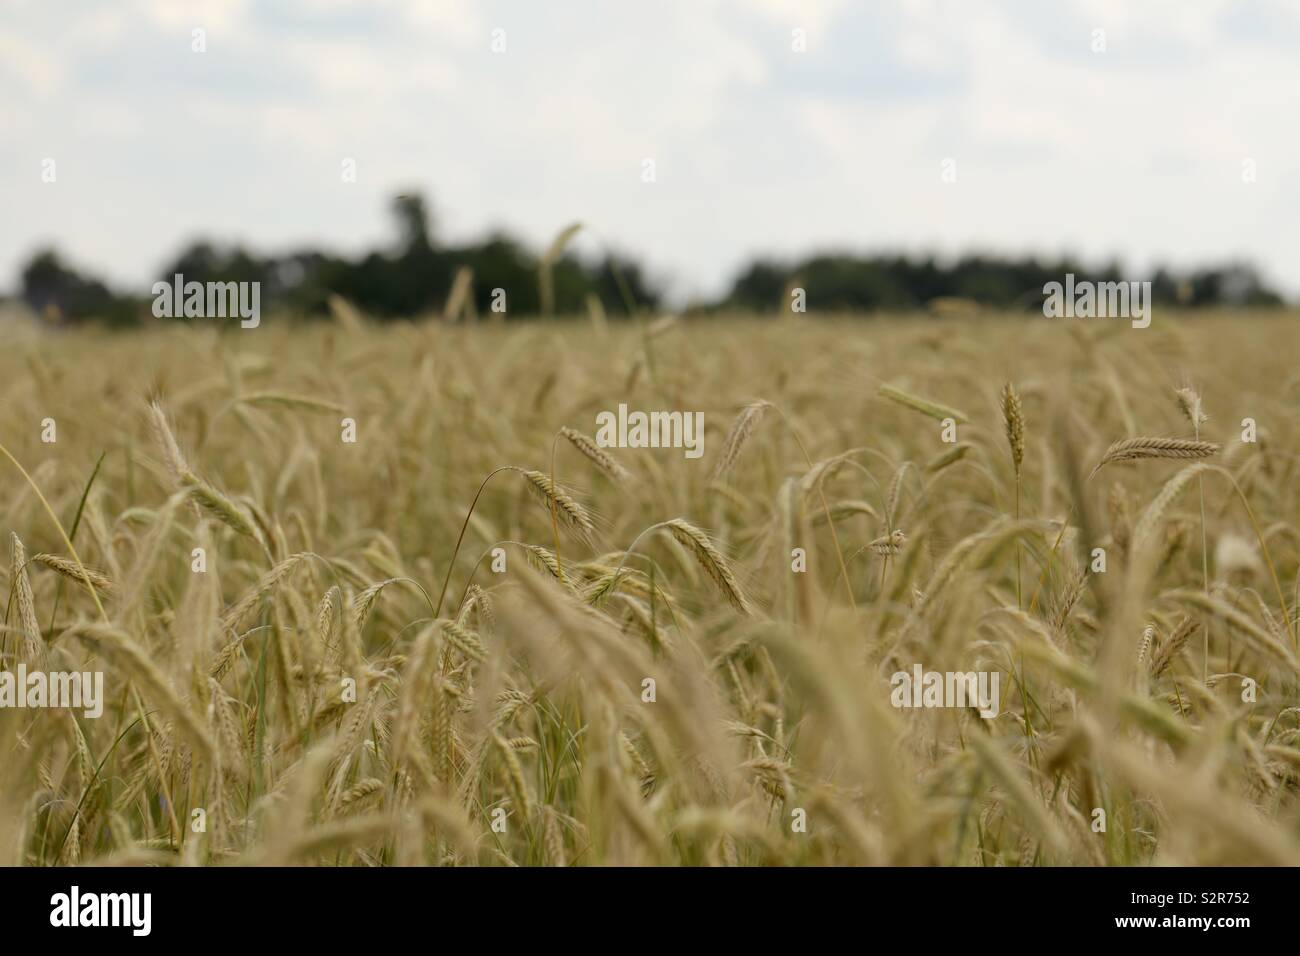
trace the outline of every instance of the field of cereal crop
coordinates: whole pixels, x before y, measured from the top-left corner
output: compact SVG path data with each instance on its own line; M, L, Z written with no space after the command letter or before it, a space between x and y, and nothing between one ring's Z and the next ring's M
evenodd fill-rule
M200 323L118 334L44 333L10 340L0 357L0 512L5 668L103 675L102 712L16 706L23 684L0 714L0 863L378 864L804 864L1073 865L1300 863L1300 705L1297 664L1299 327L1293 315L1159 315L1151 327L1022 316L967 320L721 318L593 327L575 319L507 328L420 323L217 331ZM597 445L598 417L619 410L702 412L702 450ZM908 682L930 673L970 675L981 697L952 707L953 680Z

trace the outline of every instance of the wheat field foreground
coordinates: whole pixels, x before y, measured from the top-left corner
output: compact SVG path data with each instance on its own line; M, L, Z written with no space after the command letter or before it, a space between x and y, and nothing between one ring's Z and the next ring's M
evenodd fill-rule
M1297 468L1300 331L1293 316L1165 315L1144 331L1113 322L727 319L593 326L582 321L465 327L440 324L265 326L250 332L179 323L140 333L10 336L0 359L0 496L4 671L103 673L102 716L67 707L0 708L0 864L649 865L980 865L1300 864L1300 702L1297 698ZM598 447L596 415L619 408L703 412L705 449ZM992 718L966 706L897 706L892 675L914 671L988 674L1001 690Z

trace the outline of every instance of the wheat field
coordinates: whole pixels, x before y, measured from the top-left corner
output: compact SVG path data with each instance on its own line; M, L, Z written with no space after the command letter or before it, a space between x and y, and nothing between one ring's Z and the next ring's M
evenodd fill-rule
M584 320L474 325L267 322L253 331L178 322L134 333L9 333L0 360L0 513L4 667L104 673L103 716L67 709L0 709L0 864L403 865L973 865L1300 864L1300 730L1295 613L1300 567L1297 466L1300 332L1293 315L1163 314L1150 326L1012 316L971 320L731 317L592 324ZM704 450L596 447L596 415L619 407L704 412ZM998 674L999 712L892 706L891 675L914 668Z

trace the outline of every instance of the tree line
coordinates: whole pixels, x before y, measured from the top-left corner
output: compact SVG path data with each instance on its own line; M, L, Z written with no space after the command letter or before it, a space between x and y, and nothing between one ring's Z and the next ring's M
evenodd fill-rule
M494 290L506 289L507 317L582 312L598 303L612 315L661 307L666 293L638 261L610 252L587 260L563 249L562 241L540 255L506 233L493 233L480 242L456 246L438 243L428 206L419 194L401 194L391 201L398 234L391 245L350 258L308 248L279 257L263 257L242 246L199 239L187 245L156 277L169 283L179 273L189 282L259 282L263 307L303 317L327 315L331 298L338 295L369 315L384 319L419 316L449 306L485 314L501 304ZM795 260L756 259L742 269L722 298L694 303L687 310L704 314L734 309L762 312L789 310L797 300L816 311L905 311L940 301L954 301L1004 309L1040 309L1045 284L1072 272L1077 278L1105 282L1136 279L1116 262L1096 269L1068 258L1046 259L968 255L948 261L927 257L826 253ZM96 321L122 326L149 320L151 297L116 291L101 279L79 272L50 247L36 252L21 269L19 298L51 321L70 323ZM1189 306L1274 306L1284 301L1249 265L1233 263L1181 273L1160 267L1150 276L1152 297L1156 303Z

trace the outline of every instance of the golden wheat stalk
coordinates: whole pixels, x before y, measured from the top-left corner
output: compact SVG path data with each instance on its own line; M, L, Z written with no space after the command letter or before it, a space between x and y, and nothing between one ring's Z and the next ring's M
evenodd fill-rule
M210 515L239 534L261 541L262 537L245 510L230 498L190 471L184 471L180 477L180 483L195 503Z
M481 630L488 635L495 634L497 623L494 600L492 596L477 585L473 585L467 590L466 607L474 609Z
M1024 434L1025 428L1021 400L1013 384L1009 381L1004 384L1001 394L1001 404L1006 434L1013 462L1015 489L1015 518L1019 521L1021 505L1021 480L1025 445ZM1017 607L1022 606L1021 567L1021 547L1017 542L1016 555L1016 583Z
M959 442L935 456L925 465L925 471L930 474L936 473L960 461L970 452L974 445L969 442Z
M522 546L528 556L537 565L545 570L558 580L563 580L563 576L557 559L551 550L539 545L524 544Z
M84 567L69 559L61 556L47 553L40 553L32 556L30 560L73 580L84 587L88 584L101 591L107 591L113 589L113 584L103 572L88 566Z
M877 394L905 407L940 421L950 418L959 423L964 423L970 420L963 412L935 401L921 397L889 384L881 384Z
M318 605L315 618L316 624L315 630L318 643L323 647L331 647L335 617L335 608L342 605L342 594L339 586L335 585L329 588Z
M676 540L685 545L731 605L743 614L753 613L727 560L702 530L683 519L677 517L664 524Z
M505 778L516 809L525 820L531 813L531 798L521 764L514 750L506 739L498 733L492 732L492 743L506 772Z
M448 642L467 657L475 661L483 661L486 657L486 653L478 635L454 621L442 621L441 626L442 633Z
M1190 387L1185 386L1176 390L1175 394L1179 408L1188 419L1195 429L1199 430L1200 426L1208 421L1208 416L1203 412L1202 401L1198 393Z
M307 556L307 553L297 553L276 564L267 572L233 605L225 613L222 620L223 626L228 629L236 627L270 594L278 587Z
M818 525L838 521L860 515L875 519L879 516L876 508L866 501L855 499L848 499L838 501L832 504L824 511L817 511L810 515L811 524Z
M1088 573L1086 568L1079 570L1069 582L1061 594L1056 603L1050 618L1053 629L1059 631L1063 629L1071 614L1084 592L1087 582Z
M369 798L382 791L384 785L382 780L373 777L363 779L345 792L339 802L340 809L354 809L369 800Z
M1011 452L1015 473L1018 478L1021 473L1025 447L1024 437L1025 427L1020 396L1011 382L1007 382L1003 387L1001 395L1001 403L1006 434Z
M612 480L619 482L625 481L631 477L631 473L590 437L565 425L559 432L575 448Z
M173 480L179 484L182 476L190 471L189 467L171 429L161 405L155 400L149 404L150 425L155 439L163 454L164 462Z
M744 406L734 420L724 441L722 450L710 479L716 481L722 479L731 472L739 458L741 453L767 410L773 406L763 399Z
M553 509L563 525L576 537L587 542L595 532L595 523L589 512L576 500L568 490L559 485L542 472L510 466L510 470L515 471L526 479L528 487L543 505L549 510Z
M369 585L356 596L353 602L353 625L358 633L362 633L370 613L384 589L400 580L399 578L388 578Z
M343 406L331 401L300 395L270 391L245 394L236 400L243 404L271 406L303 411L339 414L344 412Z
M1154 624L1148 624L1144 627L1137 654L1137 664L1140 669L1144 669L1148 661L1148 655L1155 640L1157 632Z
M903 531L896 529L888 534L878 537L870 542L867 546L873 553L884 556L900 554L907 538Z
M30 663L34 663L42 658L45 648L41 630L35 609L34 596L27 570L28 561L25 547L16 533L11 532L11 591L16 592L20 623L23 631L23 659Z
M1190 616L1185 616L1180 620L1168 638L1159 645L1150 659L1148 671L1151 679L1157 679L1168 669L1200 625L1196 619Z
M1222 447L1217 443L1187 439L1155 437L1136 437L1116 441L1108 448L1089 476L1093 475L1105 465L1119 462L1150 459L1168 459L1181 460L1198 459L1215 456Z

